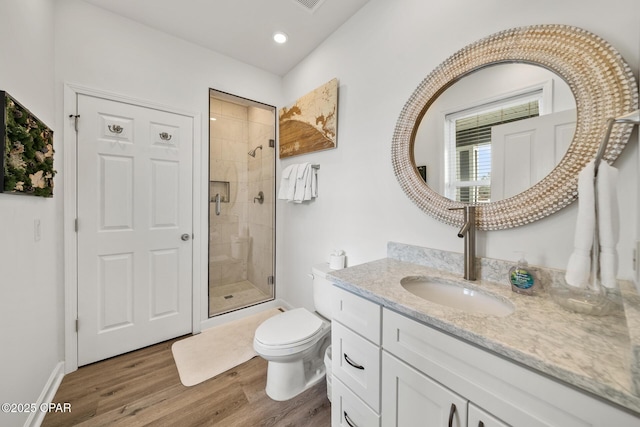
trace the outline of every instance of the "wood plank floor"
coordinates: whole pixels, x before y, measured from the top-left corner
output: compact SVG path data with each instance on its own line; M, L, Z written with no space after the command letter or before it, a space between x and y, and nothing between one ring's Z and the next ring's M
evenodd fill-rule
M222 426L252 427L257 426L281 426L330 427L330 405L326 393L326 380L293 399L283 402L276 402L267 397L265 391L267 362L258 357L193 387L186 387L181 384L171 352L171 346L176 339L80 368L75 372L65 376L54 398L55 403L71 403L71 413L48 413L43 422L42 427L69 426Z

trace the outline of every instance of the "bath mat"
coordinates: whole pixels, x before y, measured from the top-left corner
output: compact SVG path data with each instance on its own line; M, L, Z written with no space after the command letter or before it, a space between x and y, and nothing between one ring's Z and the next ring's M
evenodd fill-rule
M253 348L253 341L255 330L265 320L282 312L282 309L274 308L240 319L204 330L200 334L175 342L172 346L172 352L182 384L186 386L193 386L243 363L258 355Z

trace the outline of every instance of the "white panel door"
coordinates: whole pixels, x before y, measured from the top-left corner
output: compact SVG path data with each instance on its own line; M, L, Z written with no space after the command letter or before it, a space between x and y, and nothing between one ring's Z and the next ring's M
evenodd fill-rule
M515 196L538 182L550 173L564 156L572 140L575 129L576 115L576 110L568 110L556 113L513 122L492 127L492 143L491 200L500 200Z
M192 315L192 176L193 118L185 116L85 95L77 95L79 120L77 153L78 169L78 362L80 366L133 350L190 332Z

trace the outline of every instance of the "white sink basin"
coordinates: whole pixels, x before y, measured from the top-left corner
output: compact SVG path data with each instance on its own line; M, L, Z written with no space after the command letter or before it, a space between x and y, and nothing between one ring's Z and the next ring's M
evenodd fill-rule
M461 284L441 279L422 276L410 276L401 279L401 286L411 293L421 298L437 304L442 305L470 313L476 313L492 315L500 317L504 317L513 313L515 307L509 301L493 295L472 289Z

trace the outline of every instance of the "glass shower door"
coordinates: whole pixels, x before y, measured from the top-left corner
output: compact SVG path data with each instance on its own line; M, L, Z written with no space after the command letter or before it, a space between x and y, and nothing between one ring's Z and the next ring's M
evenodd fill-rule
M274 272L275 202L275 107L210 89L210 127L209 150L210 160L209 179L209 317L214 316L275 299Z

